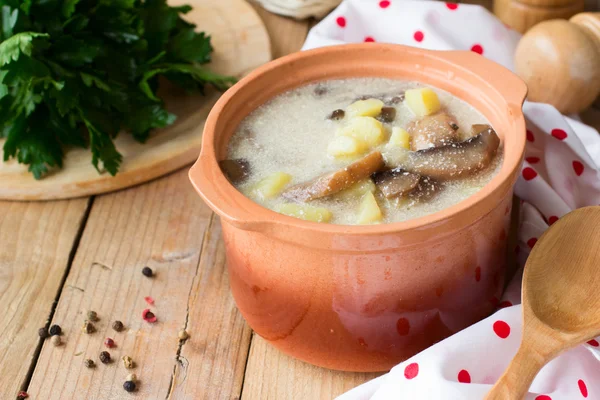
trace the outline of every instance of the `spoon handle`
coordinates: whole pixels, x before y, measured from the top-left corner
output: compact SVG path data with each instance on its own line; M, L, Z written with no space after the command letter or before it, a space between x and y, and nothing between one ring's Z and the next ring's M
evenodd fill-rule
M503 374L484 399L487 400L523 400L533 380L542 367L548 362L548 355L540 352L528 342L523 341L517 353Z

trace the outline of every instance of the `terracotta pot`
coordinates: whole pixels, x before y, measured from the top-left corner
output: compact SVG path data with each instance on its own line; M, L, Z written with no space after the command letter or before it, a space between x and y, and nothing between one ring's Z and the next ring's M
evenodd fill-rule
M282 351L307 362L328 368L353 371L382 371L490 314L503 289L506 250L513 186L519 173L525 146L525 124L521 108L526 94L526 85L508 70L472 52L438 52L396 45L367 43L328 47L296 53L276 60L257 69L224 94L212 110L206 123L200 157L190 171L190 178L198 193L221 218L232 292L241 313L256 332ZM439 87L470 103L486 116L498 132L504 147L504 160L501 170L482 190L460 203L434 214L405 222L367 226L354 226L314 223L278 214L251 201L233 187L219 169L218 160L225 158L227 144L236 127L248 113L274 96L298 86L321 80L359 76L372 76L416 80Z

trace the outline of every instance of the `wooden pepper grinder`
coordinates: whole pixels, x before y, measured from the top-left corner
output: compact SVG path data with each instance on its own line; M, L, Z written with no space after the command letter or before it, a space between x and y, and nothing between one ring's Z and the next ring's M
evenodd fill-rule
M540 23L527 32L520 41L516 49L515 58L516 71L528 85L528 100L552 104L563 114L577 113L589 107L600 93L600 12L577 14L569 20L553 20Z
M543 21L560 18L567 19L576 14L584 10L584 0L494 0L494 12L499 19L507 25L521 33L525 33L531 27Z

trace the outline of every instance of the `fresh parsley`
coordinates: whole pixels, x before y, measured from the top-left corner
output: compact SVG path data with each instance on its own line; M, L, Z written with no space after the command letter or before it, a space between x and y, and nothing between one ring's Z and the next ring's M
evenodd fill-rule
M166 127L174 122L175 116L169 113L157 93L159 76L190 91L202 91L207 83L223 91L235 82L234 78L218 75L201 66L210 61L212 49L209 36L195 31L195 26L180 18L192 8L188 6L170 7L165 0L0 0L0 137L5 139L3 150L4 161L13 158L26 165L35 178L40 179L52 169L62 167L65 151L70 147L82 147L91 149L93 164L98 171L105 170L114 176L123 160L112 141L121 130L126 131L139 141L144 143L152 129Z

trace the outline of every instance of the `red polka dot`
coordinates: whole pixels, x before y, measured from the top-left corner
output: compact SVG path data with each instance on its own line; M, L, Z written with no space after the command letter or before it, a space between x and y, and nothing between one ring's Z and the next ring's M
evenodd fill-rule
M568 135L567 134L564 130L560 129L553 129L551 132L552 136L556 138L557 139L562 140L566 139Z
M582 380L578 380L578 385L581 393L584 398L587 398L588 396L588 390L586 385L584 381Z
M498 308L502 308L511 307L513 304L509 301L503 301L498 304Z
M527 245L531 248L533 248L537 242L539 240L536 238L531 238L527 241Z
M390 6L391 2L387 0L383 0L379 2L379 6L384 9Z
M396 327L397 331L400 336L405 336L409 334L410 328L410 324L407 318L400 318L397 320Z
M526 161L531 164L535 164L539 162L540 160L540 158L538 157L526 157Z
M551 225L556 222L559 218L556 216L551 216L548 218L548 222L550 226Z
M478 283L481 279L481 267L477 266L475 270L475 279Z
M446 3L446 7L450 10L456 10L458 8L458 4L456 3Z
M338 26L342 27L342 28L346 26L346 20L345 18L340 16L336 20Z
M536 397L535 400L552 400L550 396L544 395L540 395Z
M373 37L367 36L369 37L365 37L364 42L375 42L375 39Z
M482 46L480 44L476 44L471 47L471 51L472 51L479 54L483 54L484 50Z
M533 179L538 175L536 171L533 168L527 167L523 169L522 174L523 178L527 181L529 181Z
M469 372L465 370L461 370L458 374L458 376L457 378L459 383L471 383L471 378Z
M493 329L497 336L503 339L507 338L510 334L510 326L505 322L501 320L497 320L493 325Z
M421 31L416 31L413 36L414 40L418 42L422 42L424 38L424 33Z
M411 379L415 378L418 374L419 370L419 367L417 363L412 363L407 366L406 366L404 371L404 375L407 379Z
M594 347L598 347L600 345L598 341L594 339L593 339L589 341L588 340L587 344Z
M573 161L572 163L573 169L575 172L577 176L581 176L584 171L584 166L581 162L577 161Z
M535 138L533 132L530 130L526 130L526 135L527 141L532 142L536 141L535 140Z

